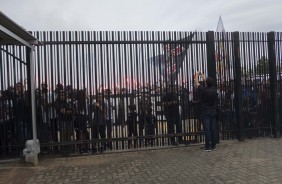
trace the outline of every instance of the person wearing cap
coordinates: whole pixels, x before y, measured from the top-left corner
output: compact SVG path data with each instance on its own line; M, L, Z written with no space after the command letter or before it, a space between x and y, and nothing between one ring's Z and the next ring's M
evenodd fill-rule
M205 145L202 149L205 151L211 151L211 150L216 148L217 139L216 132L217 134L216 127L216 113L217 115L216 109L218 96L217 95L217 91L215 85L215 81L213 78L209 77L206 78L205 75L198 71L198 72L195 73L195 86L198 90L199 92L199 96L201 103L201 112L200 119L203 124L205 139ZM199 78L200 76L203 80L203 84L202 86L199 82Z

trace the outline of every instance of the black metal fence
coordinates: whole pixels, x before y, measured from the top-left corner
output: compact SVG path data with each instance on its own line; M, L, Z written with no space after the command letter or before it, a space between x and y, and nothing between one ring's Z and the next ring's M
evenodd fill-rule
M21 151L22 145L24 145L25 141L32 138L32 134L31 127L32 126L30 113L30 96L28 92L28 86L29 86L27 82L28 76L26 57L26 48L22 46L1 46L0 49L0 152L1 156L18 156Z
M279 119L281 115L281 33L262 33L166 32L34 32L34 36L43 42L44 46L36 48L36 92L38 135L43 153L62 152L79 153L184 144L199 143L204 141L202 126L199 120L199 104L194 86L194 73L199 70L208 75L217 79L217 87L219 96L218 115L219 140L240 139L261 136L278 136L281 131L281 125ZM5 155L23 149L23 144L31 131L23 122L30 123L27 119L21 121L15 118L18 114L28 114L29 105L21 105L20 112L16 112L13 100L22 99L16 96L16 91L14 87L19 81L23 83L26 76L26 68L18 69L20 65L16 60L22 61L23 56L13 57L21 53L19 48L11 47L7 53L7 47L1 47L1 105L1 154ZM6 91L11 91L13 99L6 96ZM21 127L21 134L15 129L9 127ZM20 139L13 143L11 137ZM12 150L13 145L17 147L16 151Z

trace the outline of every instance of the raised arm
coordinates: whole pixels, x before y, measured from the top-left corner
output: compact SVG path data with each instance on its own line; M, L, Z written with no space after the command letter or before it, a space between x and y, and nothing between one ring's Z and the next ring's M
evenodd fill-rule
M200 86L199 79L200 71L197 71L194 75L195 87L198 88L199 84Z
M199 81L199 76L201 76L203 80L204 84L206 80L206 76L199 71L197 71L194 76L195 77L194 81L195 79L195 87L198 88L200 84Z

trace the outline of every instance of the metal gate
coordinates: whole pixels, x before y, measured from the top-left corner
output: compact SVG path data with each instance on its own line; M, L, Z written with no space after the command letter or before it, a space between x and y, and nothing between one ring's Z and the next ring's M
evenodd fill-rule
M281 130L280 119L281 113L281 33L243 33L235 32L231 33L197 32L34 32L33 35L44 43L44 46L36 48L36 72L35 76L38 132L42 153L58 152L77 153L101 152L111 150L122 150L136 148L152 147L199 143L204 142L203 129L199 119L199 104L194 86L194 72L199 71L216 79L219 98L218 109L218 140L240 139L272 135L278 137ZM2 46L1 55L3 64L1 71L6 78L1 79L3 92L9 89L4 84L6 80L11 81L15 84L20 80L24 84L25 73L9 61L24 57L12 57L8 59L8 53L4 52ZM173 108L166 108L167 98L175 101ZM20 55L25 53L13 47L10 51ZM1 115L2 122L10 121L7 115ZM6 100L2 94L1 107L5 106ZM5 130L1 136L7 137L10 131ZM14 72L2 68L14 66ZM10 108L2 108L1 113L7 113L5 109ZM27 137L21 137L23 142ZM23 129L21 134L26 133Z
M38 103L39 131L44 130L44 134L40 133L41 146L52 146L52 150L78 150L82 152L91 149L115 150L153 146L163 146L173 144L199 142L203 141L202 128L195 113L198 105L193 99L193 73L198 70L207 71L207 60L206 33L178 32L38 32L34 35L46 45L37 50L38 62L37 69ZM177 123L171 125L167 124L162 97L170 88L174 89L177 102L175 113ZM100 112L97 106L98 100L105 117L101 118Z

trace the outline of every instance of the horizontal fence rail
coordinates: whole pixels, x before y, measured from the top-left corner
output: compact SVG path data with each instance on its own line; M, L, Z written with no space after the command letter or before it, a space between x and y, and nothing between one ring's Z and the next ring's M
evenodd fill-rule
M33 32L34 36L45 44L40 47L36 47L35 54L36 72L35 76L38 137L40 141L42 153L54 153L58 152L77 153L89 153L137 148L165 146L183 144L200 143L204 142L203 128L199 120L200 114L200 102L194 84L194 72L199 71L207 75L216 77L219 101L218 106L218 140L228 140L236 138L277 135L277 128L281 131L279 120L281 116L281 33L272 34L261 33L179 32L65 32ZM17 118L21 114L30 114L28 84L24 82L28 75L25 60L25 49L21 47L9 46L0 46L1 65L0 70L1 80L1 155L5 156L11 153L19 153L32 132L30 119L25 117ZM271 94L275 94L277 101L276 112L272 114L271 110ZM15 105L19 99L25 101L16 111ZM22 90L17 92L16 87L20 82ZM278 77L270 79L271 71ZM273 47L273 53L268 50Z

